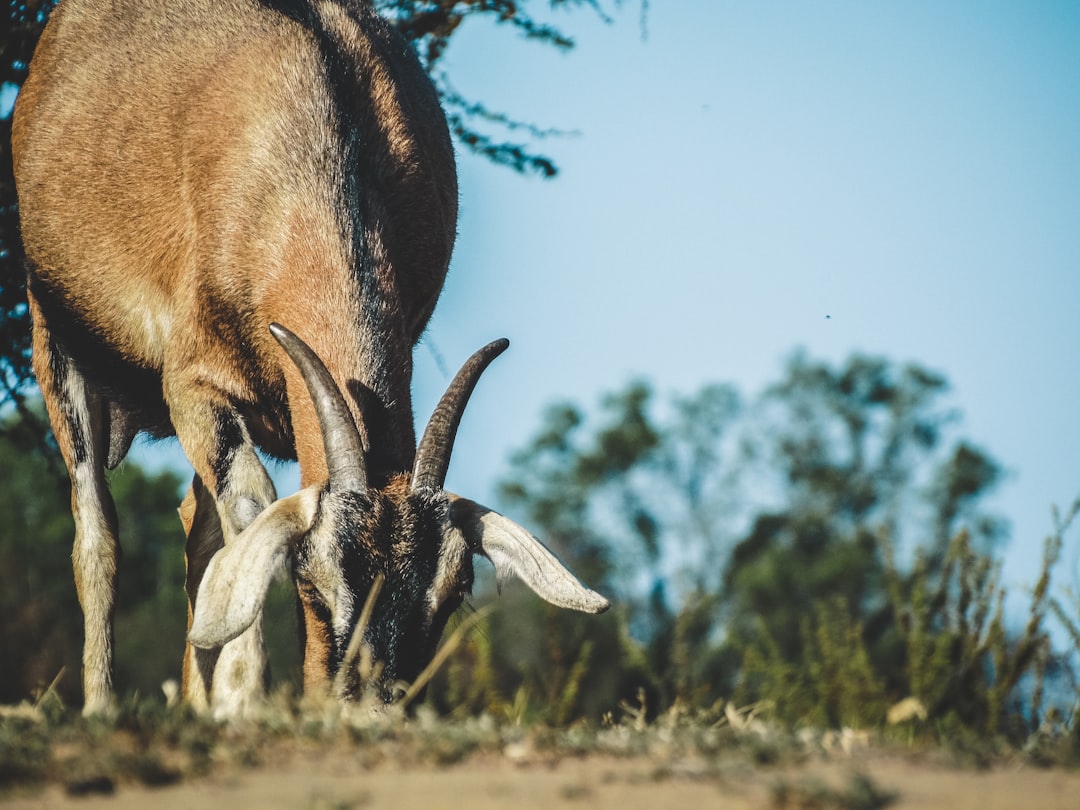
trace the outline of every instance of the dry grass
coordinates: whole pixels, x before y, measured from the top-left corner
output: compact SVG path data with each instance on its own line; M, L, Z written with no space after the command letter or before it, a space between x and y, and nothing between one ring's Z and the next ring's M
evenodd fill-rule
M411 714L360 712L333 701L303 699L281 691L268 699L259 715L240 722L220 723L196 714L184 705L167 706L162 700L128 699L108 718L84 718L48 693L36 703L0 709L0 796L56 786L71 796L109 794L124 786L164 786L238 772L295 767L298 762L341 762L365 772L386 768L438 768L472 761L551 766L564 760L586 757L644 762L653 781L687 780L720 784L751 774L774 773L772 800L776 807L885 807L894 795L876 787L870 778L853 773L847 785L824 787L810 779L784 777L785 771L815 762L854 762L859 755L897 754L950 758L940 750L904 748L866 733L791 732L773 726L753 711L726 705L698 713L676 708L652 722L645 722L640 708L626 706L618 716L598 725L579 722L564 728L519 725L487 715L461 720L442 719L424 705ZM1011 752L993 756L1021 758L1023 753Z
M496 756L515 762L553 763L570 756L597 755L620 758L646 756L655 764L657 776L692 773L701 778L715 778L726 768L800 759L808 754L806 745L791 736L758 728L735 728L722 716L689 716L674 711L658 722L644 725L628 714L627 721L596 726L580 723L567 728L529 727L499 721L489 715L463 720L443 720L422 705L408 718L402 712L378 714L357 711L333 701L298 699L284 692L271 696L257 717L224 724L196 714L184 705L167 706L163 701L129 699L108 718L84 718L49 694L35 703L0 710L0 791L24 790L60 784L69 795L110 793L122 785L162 786L237 769L268 767L298 758L343 756L365 768L449 765L475 757Z

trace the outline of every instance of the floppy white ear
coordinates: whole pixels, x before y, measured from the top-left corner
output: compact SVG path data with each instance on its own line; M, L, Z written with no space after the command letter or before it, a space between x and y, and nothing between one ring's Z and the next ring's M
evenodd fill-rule
M451 523L462 532L473 547L479 547L481 551L495 566L497 579L501 582L510 575L515 575L544 600L556 606L588 613L601 613L611 606L607 599L583 585L539 540L518 524L495 511L467 499L451 496Z
M319 488L308 488L286 498L279 499L268 507L242 532L213 556L207 567L199 588L188 641L195 647L206 649L219 647L234 639L251 626L264 604L269 586L275 574L281 570L292 546L312 525L318 504Z

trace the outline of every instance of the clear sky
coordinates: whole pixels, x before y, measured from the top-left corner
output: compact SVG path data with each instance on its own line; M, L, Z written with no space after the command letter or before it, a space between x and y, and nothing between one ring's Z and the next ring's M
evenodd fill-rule
M447 53L446 66L459 92L520 118L578 133L541 144L562 168L557 181L526 180L462 153L460 239L441 306L417 355L416 410L422 423L453 370L471 351L497 335L513 342L480 383L462 429L448 486L486 498L511 449L522 446L536 429L543 405L564 398L586 404L638 374L662 391L690 393L708 381L731 381L750 397L778 375L796 347L838 363L856 350L919 363L944 373L952 385L949 402L963 413L962 433L991 452L1009 471L990 504L1013 523L1004 580L1016 590L1034 581L1053 503L1065 509L1080 492L1080 5L1074 2L723 2L719 0L651 0L644 40L633 0L607 26L585 12L555 17L577 40L577 49L564 55L488 25L467 23ZM1059 574L1078 584L1079 526Z
M919 363L944 373L952 384L950 403L963 411L962 433L990 451L1009 470L991 505L1013 523L1004 579L1015 590L1033 582L1053 503L1065 508L1080 491L1080 5L1049 0L956 2L726 2L722 0L651 0L643 39L636 0L628 0L609 26L587 12L555 17L578 41L569 55L523 41L508 30L470 20L456 36L445 65L458 91L512 116L578 133L541 144L562 169L556 181L527 180L465 153L460 156L462 218L459 242L443 299L416 360L416 412L422 425L459 362L488 340L506 335L513 345L481 381L463 425L447 486L479 499L489 499L509 453L532 437L545 404L566 398L584 404L640 375L664 393L696 391L704 382L731 381L749 398L780 375L784 360L798 347L838 364L856 350ZM1079 526L1060 574L1080 586ZM170 464L179 454L141 449L140 460Z

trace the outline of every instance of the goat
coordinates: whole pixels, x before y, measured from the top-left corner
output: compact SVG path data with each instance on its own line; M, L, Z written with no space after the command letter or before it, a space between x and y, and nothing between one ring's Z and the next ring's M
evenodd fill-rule
M474 555L489 557L499 578L515 574L544 599L559 606L597 614L609 602L580 583L536 538L504 516L443 489L456 429L477 378L508 342L499 340L472 355L450 385L416 446L411 401L412 354L439 297L456 235L457 183L452 144L436 92L411 47L364 0L61 0L46 27L16 104L12 141L33 328L33 366L72 484L74 578L84 616L84 712L100 712L112 706L112 627L118 558L117 519L104 474L123 460L136 434L177 437L196 474L180 508L186 541L188 632L183 665L183 695L198 708L233 717L253 709L266 687L261 611L271 577L289 563L302 614L304 686L350 700L367 687L386 703L430 661L446 622L472 587ZM362 639L382 672L372 685L339 670L364 598L379 575L386 580ZM256 449L274 458L299 460L301 490L279 499Z

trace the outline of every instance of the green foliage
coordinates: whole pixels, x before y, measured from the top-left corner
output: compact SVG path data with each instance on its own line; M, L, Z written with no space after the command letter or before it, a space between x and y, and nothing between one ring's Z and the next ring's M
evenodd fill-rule
M460 717L486 712L517 722L541 722L561 727L581 717L601 718L622 700L634 697L641 685L651 678L641 652L628 638L615 615L604 615L590 622L579 621L581 617L543 603L524 589L516 586L505 590L496 607L448 662L429 692L428 703L439 711Z
M39 783L44 780L49 764L51 754L47 729L36 718L15 716L0 720L0 789L13 786Z
M46 687L62 669L74 674L79 672L81 625L72 579L70 552L73 530L67 494L67 478L56 458L45 454L27 440L27 434L9 423L20 419L13 417L0 435L0 614L0 656L5 663L0 669L0 700L24 699L34 688Z
M890 544L881 540L892 619L890 630L899 637L902 667L899 680L868 644L863 628L854 622L851 610L841 599L824 599L800 626L802 641L800 657L794 661L784 655L763 621L759 621L757 639L748 647L742 664L739 701L767 698L774 703L776 717L787 722L829 727L881 727L889 706L904 697L919 709L914 715L892 721L911 727L913 722L944 737L960 734L986 738L1001 734L1017 744L1037 729L1047 708L1043 704L1044 675L1052 650L1046 623L1050 574L1060 552L1060 536L1047 541L1041 577L1032 595L1029 620L1019 637L1006 633L999 565L987 554L975 551L966 532L959 532L948 546L941 571L931 575L925 554L920 551L910 574L898 572Z
M862 727L878 725L885 714L888 704L882 679L875 669L866 644L862 625L853 619L850 608L840 596L818 602L812 615L803 618L800 624L802 660L793 661L784 655L763 621L759 623L760 634L755 644L748 647L742 665L735 701L745 703L766 698L773 704L776 717L789 722L805 723L819 728Z
M619 672L621 694L644 687L653 712L673 705L708 706L724 698L767 707L768 716L786 723L884 729L888 715L904 730L987 739L1000 735L1016 744L1057 715L1057 730L1074 727L1045 703L1047 676L1054 676L1055 700L1068 700L1068 657L1052 650L1045 620L1069 613L1049 596L1050 575L1059 555L1062 531L1047 546L1042 577L1031 595L1030 618L1020 634L1007 631L996 551L1006 525L980 507L1001 476L999 464L969 441L951 439L958 416L941 403L947 386L942 376L913 365L898 367L881 358L856 356L837 368L797 354L782 379L748 407L723 386L708 386L695 396L662 402L640 381L602 399L593 417L573 404L550 407L534 440L515 456L501 492L511 511L614 597L616 627L575 616L563 640L529 646L550 684L568 683L576 660L563 653L608 634L623 636L628 657L601 657L607 669ZM496 643L487 651L486 670L496 674L516 666L521 650ZM897 562L894 543L915 561L905 570Z
M784 515L758 518L748 538L737 545L726 573L724 600L730 614L729 633L732 646L749 646L764 628L786 660L798 661L806 647L802 624L806 617L813 615L821 598L838 599L878 626L881 619L881 574L871 535L863 531L850 538L837 533L831 513Z
M459 142L469 150L499 165L507 166L519 172L531 172L546 178L554 177L559 170L551 158L535 152L528 143L518 143L507 139L524 134L527 140L536 140L563 133L521 122L503 113L491 110L481 103L471 101L454 89L449 77L440 67L444 55L454 35L466 20L485 20L511 28L524 39L565 51L574 48L573 39L558 27L531 14L524 3L511 0L375 0L376 7L416 48L440 94L451 130ZM565 12L586 8L609 20L599 0L549 0L551 9ZM644 16L648 0L641 0L641 9ZM623 0L613 0L615 9L623 5Z
M1071 643L1073 653L1080 649L1080 594L1072 588L1067 588L1063 599L1051 598L1048 603L1049 609L1067 635ZM1068 730L1068 754L1065 760L1073 764L1080 762L1080 684L1073 675L1072 687L1076 698L1065 717L1055 714L1055 708L1051 707L1047 714L1047 719ZM1080 512L1080 498L1078 498L1063 517L1054 509L1054 531L1050 541L1062 544L1065 533ZM1060 662L1052 659L1052 663L1060 667Z
M519 172L532 172L546 178L554 177L559 171L552 158L537 153L526 143L517 143L506 139L524 134L527 139L539 140L561 132L524 123L467 98L454 89L449 77L439 66L454 35L466 20L487 21L513 29L523 39L566 51L574 48L574 40L564 30L530 13L526 3L513 0L375 0L375 6L415 47L433 79L440 94L452 133L467 149L499 165L507 166ZM611 19L600 0L550 0L547 4L553 11L566 12L587 8L606 21ZM640 0L642 21L647 13L648 0ZM616 10L625 4L624 0L613 0L612 5Z
M134 690L143 694L157 694L163 682L178 677L178 663L183 656L186 627L187 598L184 588L184 536L176 512L182 482L172 471L149 475L136 465L128 464L110 476L110 488L122 519L120 528L121 556L116 607L116 653L115 680L120 691Z
M1003 593L998 585L999 571L989 558L974 552L965 533L960 533L949 548L940 580L935 584L930 578L925 555L919 554L912 575L904 582L893 566L891 549L883 543L888 562L889 592L906 649L906 669L910 693L918 698L931 714L938 716L946 709L970 723L981 717L983 726L988 719L987 690L983 688L985 657L992 648L1000 651L1005 641L1003 621Z
M1045 624L1050 602L1048 597L1051 572L1060 555L1062 539L1060 533L1047 540L1040 577L1031 596L1028 620L1020 636L1012 637L1006 631L1003 606L1005 593L1000 583L1000 566L989 555L975 551L966 532L956 534L947 550L941 572L935 582L927 570L926 559L921 554L910 577L902 578L893 566L891 550L884 543L884 552L888 561L889 593L904 644L909 693L918 698L930 715L982 734L1007 733L1020 739L1038 726L1044 708L1042 704L1045 670L1051 655L1051 640ZM1024 705L1016 706L1018 685L1029 678Z

